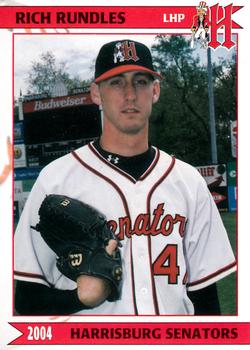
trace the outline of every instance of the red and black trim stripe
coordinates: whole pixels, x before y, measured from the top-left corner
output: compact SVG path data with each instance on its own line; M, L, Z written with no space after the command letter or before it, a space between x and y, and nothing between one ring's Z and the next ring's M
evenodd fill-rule
M117 167L113 164L107 161L95 148L92 143L89 143L88 146L90 150L94 153L94 155L106 165L110 167L116 171L120 174L127 178L129 180L134 183L136 183L136 180L131 176L119 168Z
M201 279L194 282L188 283L187 282L187 287L197 286L198 285L204 283L217 276L228 270L229 270L237 265L237 263L235 260L234 262L228 265L223 268L222 268L215 272Z
M139 179L139 181L142 181L148 177L148 176L153 170L158 162L160 155L159 149L156 148L156 152L155 157L153 161L150 166L146 171Z
M79 157L75 151L70 152L75 158L80 163L91 172L93 173L107 182L116 190L120 197L122 201L126 215L130 218L130 215L128 205L125 196L121 190L112 180L96 170L86 163ZM132 284L132 288L134 307L134 311L135 315L138 315L138 311L136 303L135 289L134 274L133 262L132 255L132 239L130 243L131 245L131 268Z
M28 278L35 279L39 279L46 282L50 287L53 287L53 283L52 285L43 275L30 273L26 272L16 271L14 271L14 276Z
M158 149L156 147L156 153L154 158L150 166L149 167L139 179L137 180L133 177L115 165L106 160L106 158L102 156L94 146L93 143L89 143L88 145L89 149L93 152L95 156L103 162L121 175L125 177L133 183L135 183L138 181L143 181L152 171L155 167L158 162L160 155L160 153Z
M151 275L152 291L154 304L155 310L156 315L160 315L157 297L156 289L153 271L152 251L151 242L151 236L148 236L148 244L149 256L151 264L150 263L151 269ZM151 210L150 206L151 204L151 199L153 194L156 189L167 177L172 170L175 164L175 158L173 157L170 165L163 175L154 185L151 189L148 195L147 200L147 211L150 216Z

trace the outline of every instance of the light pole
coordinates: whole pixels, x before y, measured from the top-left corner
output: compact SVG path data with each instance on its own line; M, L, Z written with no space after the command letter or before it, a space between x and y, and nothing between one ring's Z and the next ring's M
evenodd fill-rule
M218 163L217 152L216 131L215 117L214 100L213 86L212 75L211 53L211 49L209 46L207 49L207 64L208 84L208 89L209 109L210 130L211 151L211 158L212 164L216 164Z

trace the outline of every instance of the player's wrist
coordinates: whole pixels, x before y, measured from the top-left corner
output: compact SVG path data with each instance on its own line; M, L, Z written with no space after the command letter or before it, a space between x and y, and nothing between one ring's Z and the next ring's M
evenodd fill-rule
M72 291L72 305L75 309L76 310L75 312L82 310L89 309L91 309L91 307L85 304L80 300L78 296L78 292L77 288L73 290Z

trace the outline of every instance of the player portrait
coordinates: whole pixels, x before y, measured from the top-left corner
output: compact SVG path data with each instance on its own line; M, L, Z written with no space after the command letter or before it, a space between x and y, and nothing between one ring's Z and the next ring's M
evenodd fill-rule
M236 101L237 88L237 36L232 50L222 47L214 51L203 45L190 29L190 33L159 34L83 34L63 32L59 34L14 34L14 85L15 101L14 126L15 146L14 277L15 281L14 314L22 316L88 316L92 315L129 316L160 316L237 315L236 257L236 155L232 151L230 132L237 119ZM214 126L212 130L210 119L214 117Z

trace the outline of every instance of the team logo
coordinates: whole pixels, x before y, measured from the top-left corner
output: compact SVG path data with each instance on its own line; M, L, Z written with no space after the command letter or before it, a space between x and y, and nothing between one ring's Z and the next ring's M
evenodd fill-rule
M203 1L202 0L196 8L197 10L197 15L194 16L193 20L193 24L191 28L192 31L191 46L193 48L196 41L200 42L201 47L206 49L208 46L208 33L209 27L207 22L206 21L206 17L208 9L206 2Z
M164 203L160 203L153 211L151 215L148 213L142 213L137 216L133 222L129 216L120 217L117 223L115 220L110 220L108 224L111 229L115 234L117 238L121 241L126 238L130 238L134 235L139 236L155 236L159 235L168 236L177 231L182 238L185 232L186 222L187 222L186 217L179 214L172 215L166 212L164 208Z
M134 42L125 41L123 42L118 42L115 47L114 52L114 63L116 63L133 60L135 63L138 59L139 61L139 57L137 56L135 44Z
M224 7L219 6L219 4L215 4L209 8L210 12L210 39L209 46L215 49L220 46L223 46L229 49L234 46L235 46L235 42L232 41L232 14L240 9L242 7L233 7L233 4L230 4ZM218 30L222 29L222 35L223 39L219 41L218 38Z
M199 5L196 7L197 13L193 18L192 28L191 26L192 35L190 44L192 48L195 46L195 43L200 43L201 47L207 49L205 48L211 47L215 49L220 46L223 46L229 49L234 46L235 46L235 42L232 41L232 28L233 24L236 25L232 20L232 14L240 9L241 7L234 6L231 4L224 7L220 6L216 4L210 7L207 6L206 2L200 1ZM219 29L221 37L218 41L218 33Z

